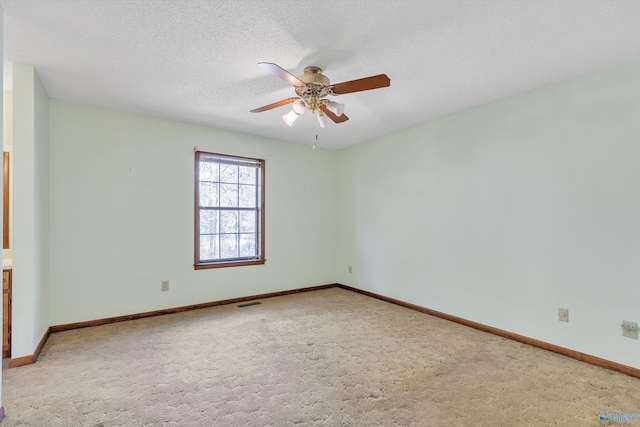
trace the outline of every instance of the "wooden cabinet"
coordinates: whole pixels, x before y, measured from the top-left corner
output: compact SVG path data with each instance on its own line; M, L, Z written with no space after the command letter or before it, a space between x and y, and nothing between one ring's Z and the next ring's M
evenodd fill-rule
M2 358L10 357L11 353L11 286L12 270L3 270L3 321L3 337Z

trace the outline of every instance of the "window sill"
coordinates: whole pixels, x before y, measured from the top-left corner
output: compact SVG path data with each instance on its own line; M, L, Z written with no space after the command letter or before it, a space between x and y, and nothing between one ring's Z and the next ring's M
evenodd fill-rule
M241 266L262 265L266 263L266 259L258 259L260 260L240 261L216 262L205 263L195 264L194 267L195 270L210 269L216 268L235 267Z

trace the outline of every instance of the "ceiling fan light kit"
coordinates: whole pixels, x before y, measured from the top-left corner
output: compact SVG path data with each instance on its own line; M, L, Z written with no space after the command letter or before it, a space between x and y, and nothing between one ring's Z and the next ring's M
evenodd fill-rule
M286 114L282 116L284 121L287 125L292 126L293 124L298 118L301 114L297 113L295 110L291 110Z
M276 64L263 62L257 64L294 87L297 97L289 98L252 110L253 113L261 112L293 103L293 109L282 117L287 125L292 126L296 119L308 109L317 116L321 128L326 127L330 122L341 123L349 119L344 113L344 104L332 101L325 97L386 87L390 86L390 79L384 74L373 76L332 85L328 77L322 74L322 69L315 66L306 67L303 75L297 77Z
M307 107L305 101L302 99L297 99L293 104L293 110L299 115L303 114L305 111Z
M318 113L318 120L321 128L325 128L330 122L330 121L327 117L327 115L320 113Z
M344 111L344 104L332 101L331 100L327 106L327 109L332 112L337 116L342 116Z

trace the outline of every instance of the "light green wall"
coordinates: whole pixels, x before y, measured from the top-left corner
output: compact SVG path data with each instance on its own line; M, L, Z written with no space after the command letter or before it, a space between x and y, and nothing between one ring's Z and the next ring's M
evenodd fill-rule
M640 60L631 62L542 88L338 152L311 149L306 146L53 100L50 104L49 324L55 325L329 283L336 281L638 368L640 341L620 337L621 320L639 321L640 191ZM193 271L193 146L206 150L267 159L267 263L263 266ZM557 308L569 308L570 323L557 322ZM160 280L171 280L170 292L160 292Z
M51 263L50 324L56 325L330 283L334 283L336 213L334 207L336 188L336 152L247 135L76 104L51 100L50 191L50 237ZM266 159L266 265L194 271L194 176L194 145L202 150ZM160 292L161 280L170 280L170 292Z
M35 350L49 327L49 282L50 278L49 269L50 262L49 243L49 125L49 117L50 99L42 82L36 72L34 81L35 109L35 174L34 207L35 211L34 224L34 245L36 249L35 269L34 332L32 346Z
M339 156L339 208L337 277L339 282L614 361L640 368L640 341L621 337L621 320L640 321L640 64L638 60L522 94L341 151ZM569 308L570 323L559 323L557 313L559 307Z
M12 324L12 336L11 357L15 358L32 355L49 326L48 290L49 286L49 229L48 208L49 178L48 169L49 97L33 67L28 65L14 64L13 73L14 94L13 103L14 172L13 177L14 205L12 211L16 213L13 223Z

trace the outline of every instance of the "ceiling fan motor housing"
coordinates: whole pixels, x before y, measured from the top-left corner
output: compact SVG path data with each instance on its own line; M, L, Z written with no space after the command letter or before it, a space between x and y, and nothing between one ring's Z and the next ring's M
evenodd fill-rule
M299 76L299 79L306 84L309 85L327 86L330 84L330 80L322 74L322 69L314 66L310 66L305 68L303 75Z
M330 84L330 79L322 74L322 68L311 66L305 68L303 75L299 76L299 80L306 84L304 86L295 88L296 93L305 100L308 109L321 115L323 113L319 110L322 104L329 104L329 100L321 99L332 94Z

